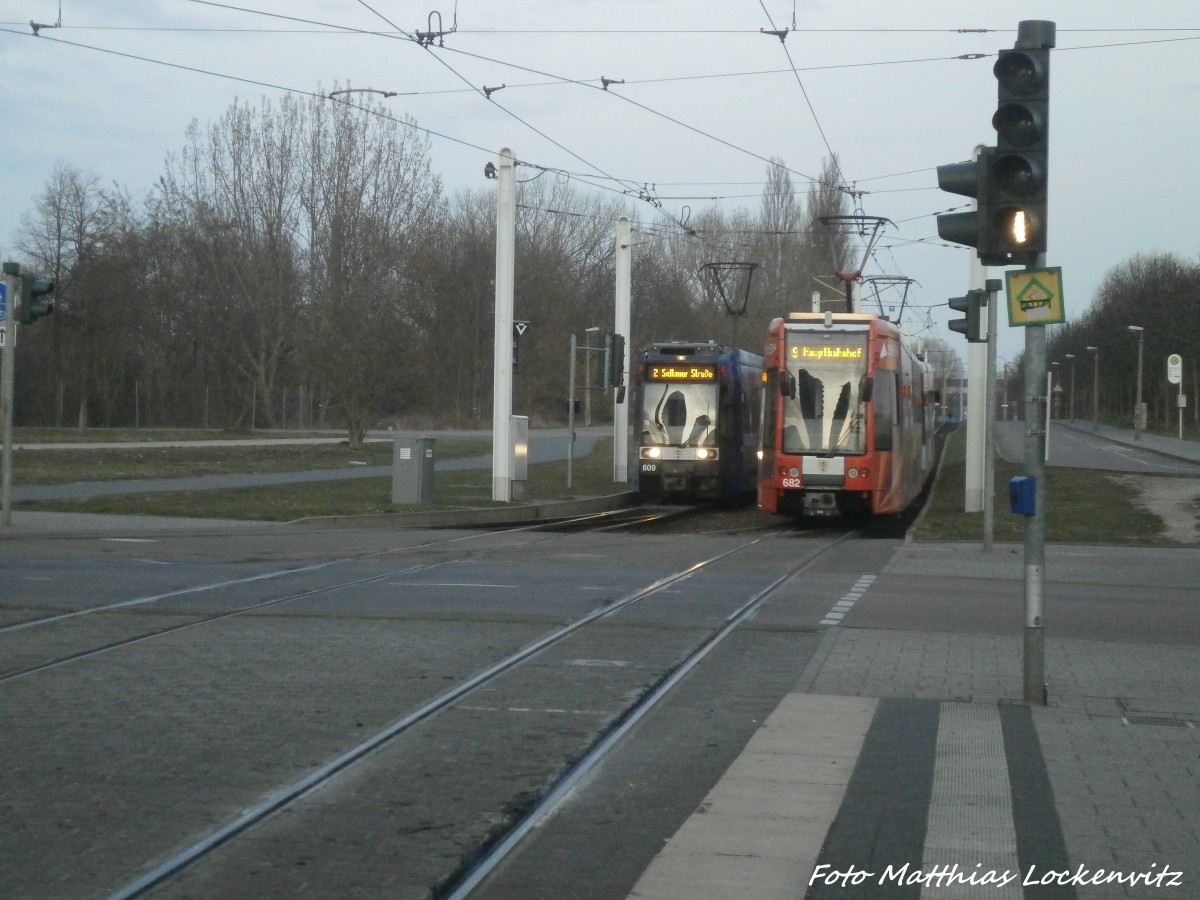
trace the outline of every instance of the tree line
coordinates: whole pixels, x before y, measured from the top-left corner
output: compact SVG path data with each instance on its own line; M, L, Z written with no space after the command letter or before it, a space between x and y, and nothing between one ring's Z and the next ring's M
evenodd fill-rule
M1178 353L1183 359L1182 387L1190 408L1185 411L1185 420L1200 428L1200 412L1196 403L1200 388L1200 263L1166 253L1139 254L1108 271L1090 307L1080 317L1052 328L1047 340L1047 360L1054 373L1056 408L1063 417L1070 415L1071 381L1074 377L1075 416L1090 419L1094 409L1094 384L1098 384L1098 418L1131 428L1137 388L1139 334L1142 342L1143 400L1147 405L1147 425L1170 428L1177 423L1177 394L1181 387L1167 382L1167 357ZM1130 325L1142 328L1140 332L1130 330Z
M81 427L345 428L353 445L383 422L405 428L486 427L491 419L495 252L495 194L490 183L448 194L433 168L430 140L410 117L397 119L377 104L288 97L234 102L216 122L189 127L180 150L168 156L153 188L139 201L64 162L54 168L16 240L22 263L57 282L55 313L21 332L15 417L19 424ZM820 179L798 192L783 161L774 159L757 210L704 209L680 221L619 191L599 191L552 171L519 165L515 318L529 322L514 380L513 408L539 427L566 421L569 334L612 329L615 219L633 218L633 321L628 343L635 349L657 340L714 339L761 353L763 330L773 317L808 308L819 281L849 267L852 237L829 235L819 222L848 214L848 192L837 188L837 160L826 160ZM1150 415L1165 420L1175 405L1157 374L1169 352L1183 353L1192 381L1200 351L1200 275L1195 264L1161 255L1135 258L1109 274L1091 310L1050 334L1050 355L1065 378L1067 352L1074 356L1077 415L1087 414L1083 374L1099 346L1102 415L1115 419L1131 408L1137 348L1128 324L1143 325ZM754 261L747 314L739 320L729 314L706 262ZM962 373L958 350L941 340L923 341L938 384ZM735 302L744 285L728 270L722 288ZM582 352L578 364L599 367L599 354Z

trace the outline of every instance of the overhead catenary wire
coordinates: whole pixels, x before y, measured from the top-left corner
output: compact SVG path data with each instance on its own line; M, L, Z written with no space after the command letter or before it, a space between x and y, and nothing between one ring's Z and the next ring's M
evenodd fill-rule
M741 195L724 195L678 192L668 195L656 192L650 193L642 190L637 186L646 183L640 179L621 178L603 172L600 176L585 178L575 174L570 175L586 182L593 187L605 190L613 190L612 185L620 186L615 192L632 198L658 202L694 199L719 200L738 199ZM233 80L275 90L286 91L302 95L315 96L313 91L299 90L257 79L225 74L198 67L191 67L161 60L156 60L102 48L90 48L173 67L184 70ZM1008 32L1012 29L865 29L811 29L811 33L868 33L872 32L885 33L907 32L940 33L971 33L975 34ZM414 41L413 34L397 27L392 33L367 29L355 29L342 26L329 26L329 34L337 33L379 38L387 38ZM474 32L463 30L456 33L463 35L474 33L488 34L525 33L561 33L565 34L606 33L601 31L562 30L556 31L545 29L499 29L492 31L483 30ZM413 126L421 131L443 140L447 140L465 147L493 154L494 148L480 146L476 143L418 126ZM627 82L626 91L638 84L651 83L657 81L680 80L684 78L705 78L740 77L740 73L727 75L700 75L675 78L638 80L627 76L623 80ZM697 29L660 29L657 33L711 33L747 35L757 34L752 30L708 31ZM1079 31L1091 31L1111 33L1145 33L1164 32L1164 29L1079 29ZM798 67L794 65L789 69L773 70L772 74L782 74L812 71L817 67ZM646 29L631 29L619 30L615 29L606 32L616 34L656 33ZM850 64L856 67L868 65L889 65L915 62L910 60L870 63L856 63ZM241 8L229 4L191 0L209 6L237 10ZM557 78L548 84L576 85L584 83L578 80ZM1128 46L1134 43L1157 43L1158 41L1139 41L1109 45L1113 46ZM1163 40L1197 40L1196 35ZM562 172L562 169L533 166L544 171ZM437 48L442 52L462 52L456 48ZM480 89L472 85L462 90L471 90L479 95ZM420 95L433 92L405 92L406 96ZM937 190L932 186L925 188L912 188L904 190ZM599 178L610 179L611 183L606 186L600 182ZM850 66L828 66L823 69L845 68ZM1189 29L1176 29L1175 33L1186 33ZM800 177L811 178L803 173L793 172ZM1059 48L1060 50L1075 49L1095 49L1093 48ZM243 10L241 11L263 14L256 10ZM957 59L960 57L945 57L936 59ZM694 133L707 137L702 130ZM487 57L475 55L479 59L486 61ZM660 213L669 218L668 214L660 209ZM601 89L593 82L590 87ZM932 243L924 240L912 243ZM520 87L509 83L508 88ZM398 121L399 117L385 116ZM861 179L857 184L872 179ZM688 127L684 123L676 121L676 123ZM646 107L649 112L658 112ZM765 158L754 154L760 160ZM794 20L792 30L796 30ZM818 184L817 179L809 179ZM937 246L950 246L944 243ZM737 145L729 142L735 149ZM904 219L905 223L913 219ZM528 166L532 163L522 162ZM827 149L830 143L826 140ZM871 193L884 193L881 191ZM364 7L370 8L364 3Z

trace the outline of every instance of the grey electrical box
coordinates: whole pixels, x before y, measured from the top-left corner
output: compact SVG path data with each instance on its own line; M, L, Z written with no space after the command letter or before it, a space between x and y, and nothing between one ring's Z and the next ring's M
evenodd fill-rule
M512 499L516 501L522 501L526 499L528 472L529 438L529 420L527 416L511 415L510 420L510 464Z
M435 438L424 436L397 436L394 441L392 496L392 504L426 504L433 502L434 488Z

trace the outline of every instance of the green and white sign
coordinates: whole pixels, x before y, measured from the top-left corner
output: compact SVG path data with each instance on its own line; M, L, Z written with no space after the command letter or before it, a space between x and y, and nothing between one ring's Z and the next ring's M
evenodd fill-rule
M1180 354L1173 354L1168 355L1167 362L1167 379L1170 384L1180 384L1182 380L1182 358Z
M1005 275L1010 327L1020 327L1064 323L1066 318L1062 284L1061 266L1052 268L1009 271Z

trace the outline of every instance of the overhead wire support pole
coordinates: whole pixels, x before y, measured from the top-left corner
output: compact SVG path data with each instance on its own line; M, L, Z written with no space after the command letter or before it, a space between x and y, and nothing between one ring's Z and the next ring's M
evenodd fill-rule
M616 220L615 267L614 332L625 337L623 359L620 364L627 383L630 379L632 346L631 321L632 271L631 220L623 215ZM630 425L627 393L619 388L614 393L614 408L613 419L614 439L613 454L614 460L613 483L628 483L630 479Z
M508 502L512 500L511 425L513 371L512 358L515 261L515 159L511 149L503 148L499 153L496 172L497 183L494 360L492 478L492 497L493 501Z

